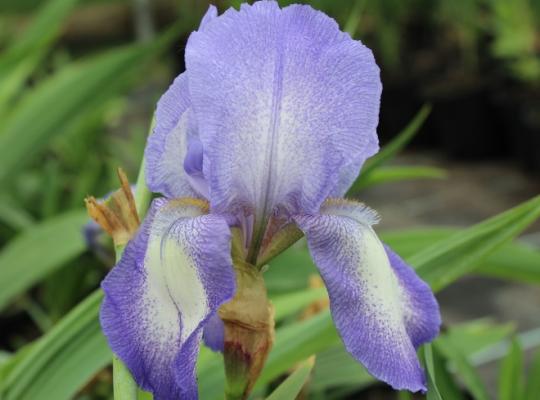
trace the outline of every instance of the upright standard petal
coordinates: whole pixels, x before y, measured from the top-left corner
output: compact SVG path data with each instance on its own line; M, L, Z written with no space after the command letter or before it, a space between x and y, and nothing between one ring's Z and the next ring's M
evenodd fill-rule
M160 193L170 198L191 197L197 193L192 187L188 176L184 168L184 164L188 151L189 138L196 135L193 123L189 117L191 113L190 108L189 93L186 74L180 74L159 101L157 106L153 133L149 136L147 145L145 150L146 174L147 185L153 192Z
M118 265L111 271L102 284L105 295L100 317L103 330L113 351L124 361L141 387L153 393L156 400L184 399L196 399L198 395L195 374L196 359L203 330L207 322L215 313L220 305L233 297L235 289L235 280L230 254L230 232L227 224L221 217L214 215L205 215L204 202L197 200L179 200L167 201L159 199L154 202L148 215L135 238L128 244Z
M419 345L434 339L438 333L441 320L437 303L429 287L399 257L380 242L371 226L378 221L376 213L361 204L337 200L328 202L322 207L320 215L307 215L294 217L298 224L306 234L310 250L328 289L333 319L348 351L376 377L388 383L396 389L407 389L413 391L426 391L425 378L415 352Z
M190 197L200 195L207 198L208 192L207 184L202 174L203 156L195 122L191 116L189 90L186 74L180 74L161 98L158 103L155 116L155 125L153 133L149 138L145 152L147 185L153 192L160 193L169 198ZM211 4L202 19L199 28L201 30L217 17L217 8Z
M381 86L378 68L369 49L340 31L334 20L308 6L296 5L280 9L275 1L261 1L251 5L243 5L239 11L231 9L191 35L186 48L186 62L191 100L205 154L210 161L205 174L209 180L212 207L218 211L230 210L233 205L255 210L258 218L269 215L278 206L283 205L291 212L315 213L336 184L343 166L365 159L377 151L378 143L376 134Z

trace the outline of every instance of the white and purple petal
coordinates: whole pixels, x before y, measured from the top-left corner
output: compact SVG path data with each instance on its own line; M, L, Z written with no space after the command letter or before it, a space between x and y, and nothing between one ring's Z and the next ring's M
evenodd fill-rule
M203 156L202 147L198 138L196 123L191 115L189 90L186 73L179 75L158 102L155 115L155 126L152 134L149 138L145 152L147 185L153 192L160 193L169 198L192 197L197 196L208 197L208 186L202 173ZM217 8L211 4L202 19L199 28L201 30L217 17Z
M156 400L182 399L192 400L198 397L195 373L196 360L204 327L217 310L219 306L233 297L235 289L235 280L230 254L230 231L224 219L215 215L205 215L196 201L158 199L153 202L151 209L135 238L129 242L119 263L109 274L102 284L105 295L100 317L102 327L111 348L126 364L141 387L153 393Z
M224 346L224 323L216 312L208 321L205 325L203 333L203 340L206 346L212 350L216 352L223 352Z
M381 243L371 226L378 221L376 213L361 204L343 201L328 201L322 208L320 215L305 215L294 218L306 235L310 251L327 287L333 319L348 351L376 377L388 383L396 389L406 389L414 392L426 390L424 373L417 358L416 349L420 344L433 340L438 333L441 322L437 302L430 288L394 253Z
M293 5L282 9L274 1L261 1L251 5L243 5L239 11L231 9L191 35L186 48L186 63L191 101L205 155L210 160L204 175L209 179L211 202L214 210L230 212L233 207L250 207L258 218L269 215L277 206L283 206L290 212L314 213L333 190L343 168L352 163L359 165L378 150L376 131L381 87L378 68L370 50L341 31L334 20L308 6Z
M177 77L158 103L155 116L155 126L153 132L149 137L145 151L146 173L147 184L151 191L162 194L169 198L192 197L197 193L190 184L189 178L184 169L184 164L188 151L189 136L195 136L193 123L190 119L190 110L189 91L185 72Z

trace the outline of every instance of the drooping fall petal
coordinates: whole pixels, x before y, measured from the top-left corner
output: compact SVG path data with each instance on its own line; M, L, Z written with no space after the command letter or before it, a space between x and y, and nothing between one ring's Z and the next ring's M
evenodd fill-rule
M197 200L167 200L159 199L154 201L150 211L135 238L129 242L119 263L109 274L102 284L105 295L100 317L103 330L113 351L124 361L141 387L152 392L156 400L185 399L197 399L195 364L204 327L220 305L233 297L235 289L235 279L230 256L230 231L225 221L219 216L206 214L204 202Z
M426 391L424 373L417 358L416 350L419 345L435 338L439 331L440 317L437 302L428 285L421 280L408 265L393 252L382 244L371 226L377 222L377 216L372 210L358 203L342 200L326 202L319 215L306 215L294 217L306 234L310 251L320 271L328 291L333 319L348 351L367 368L370 373L397 389L407 389L413 391Z

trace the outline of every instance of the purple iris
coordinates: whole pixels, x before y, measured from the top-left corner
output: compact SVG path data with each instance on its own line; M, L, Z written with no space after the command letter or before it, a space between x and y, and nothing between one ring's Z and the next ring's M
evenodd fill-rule
M361 204L341 198L358 174L363 162L378 151L377 127L381 88L378 68L370 50L341 31L334 20L308 6L295 5L280 9L275 1L262 1L217 15L216 7L210 7L198 30L192 33L186 46L186 72L177 77L157 105L155 132L151 135L145 152L148 188L165 196L154 201L137 235L127 246L121 260L102 283L105 295L100 322L114 352L127 364L138 384L159 399L197 399L195 364L203 333L215 349L221 347L223 338L216 310L235 295L235 279L231 249L231 229L242 234L246 260L253 265L265 247L284 228L294 224L303 231L329 293L333 319L348 351L374 375L397 389L426 390L424 374L415 353L418 346L436 337L440 323L439 309L430 288L415 275L414 271L378 239L372 227L379 220L376 212Z

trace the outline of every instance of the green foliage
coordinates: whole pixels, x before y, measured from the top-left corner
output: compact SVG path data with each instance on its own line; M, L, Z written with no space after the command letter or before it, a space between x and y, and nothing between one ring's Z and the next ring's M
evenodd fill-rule
M366 178L362 179L355 185L355 189L360 191L373 186L387 183L410 180L425 179L442 179L446 177L446 172L442 169L434 167L422 166L382 166L370 173Z
M533 400L537 398L540 391L540 379L537 378L540 377L540 351L536 351L532 362L530 368L530 370L527 376L527 381L525 386L524 395L524 400Z
M537 53L537 37L540 27L540 21L535 21L535 15L532 0L515 0L511 3L504 0L491 0L488 4L490 5L493 18L490 27L494 37L492 48L494 56L506 61L507 65L517 78L527 81L538 81L540 78L540 59Z
M426 373L427 377L427 388L428 386L427 399L430 400L444 400L440 393L437 383L437 379L435 371L435 367L432 349L432 344L427 344L423 346L423 355Z
M4 247L0 253L0 309L4 307L9 301L51 273L79 255L87 248L81 233L83 225L89 220L84 210L75 210L55 217L30 227Z
M285 400L294 399L300 392L308 379L310 374L313 367L314 360L308 360L300 365L280 386L273 391L271 395L267 397L267 400Z
M5 183L14 177L21 164L35 156L41 150L48 145L51 139L62 132L61 127L69 128L87 113L106 100L119 94L120 90L124 89L135 71L139 71L145 60L169 42L162 40L149 45L134 45L112 51L69 66L42 84L22 100L2 126L0 133L0 182ZM54 102L54 107L49 107Z
M454 363L461 376L462 376L466 386L469 390L475 400L488 400L489 396L476 371L462 351L454 343L451 338L440 337L436 340L435 345L436 347L444 357Z
M0 57L0 117L5 106L22 88L25 82L43 59L49 50L55 39L60 32L62 20L67 16L79 0L54 0L44 4L39 13L34 17L32 22L29 27Z
M512 339L508 353L501 363L499 381L499 400L517 400L522 399L523 383L523 353L519 343L515 338Z
M427 118L431 110L431 106L425 104L406 127L388 144L379 152L368 160L362 168L361 173L357 179L352 185L348 192L349 196L357 194L359 190L368 186L372 185L374 180L377 181L372 176L373 173L378 171L378 168L395 157L412 139L417 134ZM441 177L441 173L432 168L430 177ZM427 177L424 169L424 174L420 173L421 177ZM415 170L416 174L418 174L418 170ZM391 180L399 180L399 178ZM408 175L409 179L411 174Z
M446 286L465 274L473 271L478 264L477 263L501 246L512 240L540 216L540 195L510 210L456 234L445 240L440 241L409 258L410 263L417 268L417 273L431 285L434 290L438 290Z
M0 388L1 397L6 400L15 399L19 400L43 398L61 400L70 398L98 371L110 363L110 353L100 328L97 316L103 293L97 291L87 298L64 318L48 333L32 345L11 369L1 383Z

